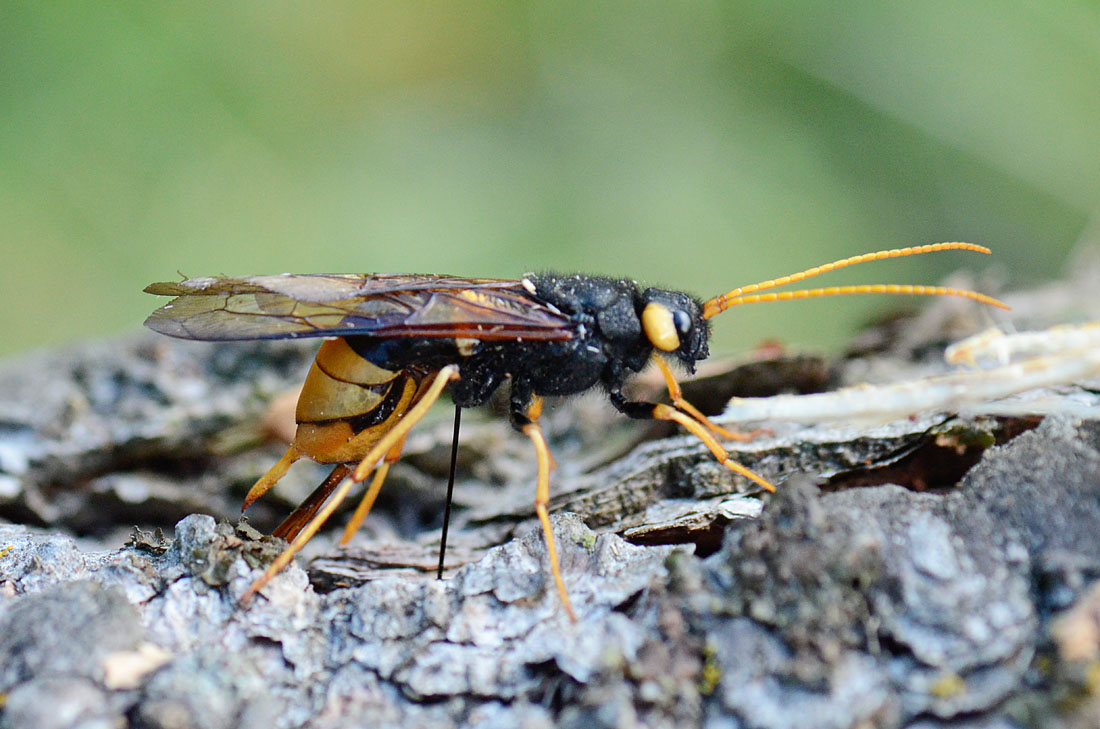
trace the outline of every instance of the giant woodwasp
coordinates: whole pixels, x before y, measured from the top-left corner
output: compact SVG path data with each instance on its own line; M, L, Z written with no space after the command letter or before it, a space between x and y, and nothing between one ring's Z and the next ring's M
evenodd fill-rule
M336 465L330 475L273 533L292 542L245 594L250 598L284 567L338 507L353 485L375 475L342 536L346 544L370 510L391 464L399 458L407 434L448 387L457 410L483 404L503 382L509 381L512 423L534 443L538 468L535 508L545 536L551 570L561 601L571 619L574 615L560 571L548 513L551 456L538 421L544 396L573 395L601 385L615 408L630 418L668 420L680 425L704 443L720 463L772 492L772 483L729 458L718 437L742 441L752 437L720 428L684 399L667 359L693 372L695 364L708 356L709 320L729 307L748 303L867 293L959 296L1006 309L1005 304L977 292L937 286L901 285L855 285L777 292L771 289L865 261L956 249L990 253L985 247L962 243L944 243L863 254L734 290L702 302L682 292L640 287L635 281L579 274L530 274L519 280L477 279L441 275L361 274L292 274L230 278L201 278L150 284L147 293L176 297L144 321L151 330L196 341L324 337L297 402L297 435L283 457L254 485L244 501L247 508L303 457ZM661 369L673 404L629 400L622 392L626 379L652 361Z

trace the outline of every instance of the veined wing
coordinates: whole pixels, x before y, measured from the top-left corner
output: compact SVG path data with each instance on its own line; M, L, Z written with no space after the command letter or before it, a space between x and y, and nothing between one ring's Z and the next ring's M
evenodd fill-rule
M158 332L175 337L200 340L235 340L364 335L383 337L459 337L486 340L566 340L575 336L567 316L529 295L519 280L475 279L442 275L414 274L287 274L271 276L194 278L179 282L154 283L144 289L148 293L176 297L148 317L144 325Z

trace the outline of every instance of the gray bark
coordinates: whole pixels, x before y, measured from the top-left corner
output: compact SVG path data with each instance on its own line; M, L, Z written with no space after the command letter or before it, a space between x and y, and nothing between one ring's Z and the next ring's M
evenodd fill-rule
M549 576L544 541L533 517L534 459L527 441L490 414L467 419L446 579L433 578L449 433L448 413L417 430L361 535L344 551L332 546L340 524L325 532L247 608L239 598L283 545L262 535L325 475L304 463L256 506L250 522L236 523L243 491L280 453L257 425L270 398L299 381L311 349L291 343L208 345L137 335L9 360L0 371L0 721L3 727L655 727L923 727L1093 726L1100 707L1087 679L1100 657L1086 629L1097 624L1092 584L1100 575L1100 422L1065 417L962 419L938 413L867 429L843 424L775 426L771 434L732 448L733 458L781 484L768 496L720 465L690 436L659 437L615 416L596 396L558 403L544 418L555 456L553 519L564 574L579 621L566 619ZM939 302L909 326L863 336L864 351L823 371L821 359L788 358L734 368L703 385L724 391L808 389L870 373L912 376L935 370L943 343L975 328ZM1096 291L1058 299L1050 291L1075 290L1069 282L1017 300L1032 325L1060 321L1059 299L1095 307ZM1089 386L1066 386L1050 397L1098 404Z

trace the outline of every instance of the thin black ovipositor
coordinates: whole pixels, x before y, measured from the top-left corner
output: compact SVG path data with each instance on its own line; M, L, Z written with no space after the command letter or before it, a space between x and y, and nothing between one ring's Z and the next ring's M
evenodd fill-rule
M442 579L449 523L456 470L461 414L461 408L456 404L448 482L443 520L439 558L437 573L437 579Z

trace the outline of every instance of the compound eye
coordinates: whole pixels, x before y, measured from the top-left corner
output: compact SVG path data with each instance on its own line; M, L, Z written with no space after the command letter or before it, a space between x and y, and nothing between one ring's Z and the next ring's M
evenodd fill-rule
M688 313L682 310L677 310L673 312L673 320L676 330L680 336L682 338L689 334L692 328L692 324L691 319Z
M678 327L673 314L667 307L656 302L650 302L643 310L641 318L644 332L649 340L657 349L668 352L674 351L680 347L680 338L677 332Z

